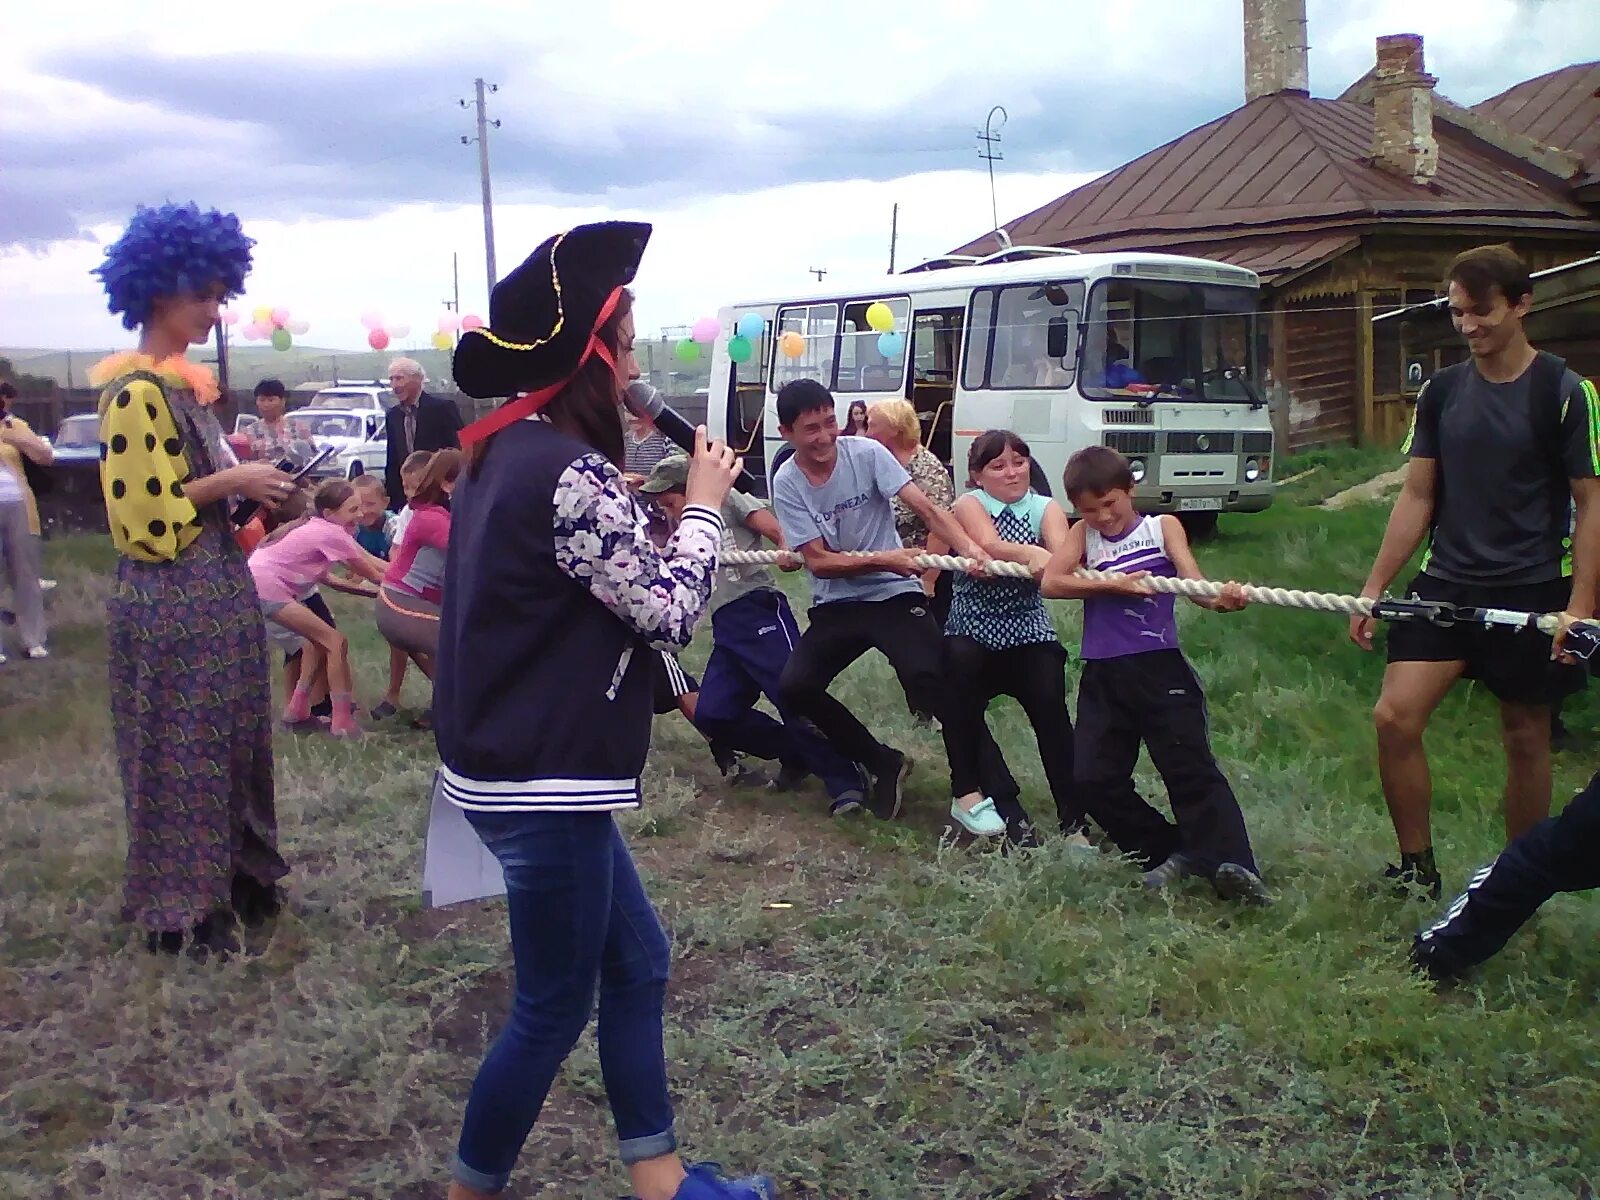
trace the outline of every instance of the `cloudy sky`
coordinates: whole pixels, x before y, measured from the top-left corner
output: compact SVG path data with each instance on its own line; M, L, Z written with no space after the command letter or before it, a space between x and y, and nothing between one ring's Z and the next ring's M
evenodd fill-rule
M641 330L688 323L732 300L807 286L811 267L842 278L886 268L891 206L900 203L900 265L950 249L989 228L989 191L974 135L993 103L1008 109L996 186L1003 221L1242 103L1241 0L925 0L909 7L827 1L739 3L521 0L286 0L214 8L165 0L10 5L0 46L0 345L91 349L126 341L87 273L135 204L190 199L239 212L259 246L244 305L280 304L311 323L308 344L353 348L365 338L358 316L372 308L426 336L452 292L452 252L459 252L463 311L485 310L483 234L471 111L459 106L478 75L496 83L491 140L499 269L508 271L548 232L603 215L643 216L657 226L638 284ZM1309 0L1312 93L1334 96L1369 67L1377 34L1420 32L1441 93L1467 104L1567 62L1600 58L1600 4L1592 0Z

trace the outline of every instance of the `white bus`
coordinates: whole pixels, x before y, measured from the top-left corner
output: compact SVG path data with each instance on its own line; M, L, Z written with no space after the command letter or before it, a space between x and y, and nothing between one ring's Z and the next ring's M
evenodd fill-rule
M1133 252L1093 253L1016 246L984 260L938 260L896 275L724 307L712 359L707 419L710 431L742 450L749 471L761 482L788 456L776 420L775 394L793 378L814 378L834 391L842 425L853 402L896 397L911 399L922 421L924 443L965 483L967 447L984 430L1007 427L1028 440L1050 490L1057 491L1067 457L1086 445L1101 443L1118 449L1133 462L1141 511L1178 513L1198 532L1209 531L1221 511L1261 511L1272 502L1273 435L1258 373L1267 351L1257 329L1258 277L1249 270L1202 259ZM760 316L763 331L744 362L730 361L728 342L746 313ZM877 301L888 307L900 338L883 338L868 325L867 309Z

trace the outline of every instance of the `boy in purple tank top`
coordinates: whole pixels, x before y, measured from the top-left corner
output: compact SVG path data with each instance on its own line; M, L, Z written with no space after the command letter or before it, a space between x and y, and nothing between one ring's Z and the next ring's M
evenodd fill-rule
M1211 752L1203 686L1179 648L1173 596L1153 593L1144 581L1149 576L1204 579L1179 520L1171 515L1141 516L1133 507L1134 480L1126 458L1108 447L1091 446L1071 456L1064 473L1064 490L1081 517L1041 579L1046 598L1083 599L1084 608L1075 756L1076 789L1090 815L1120 849L1144 865L1143 884L1156 891L1190 875L1207 877L1224 898L1255 904L1268 904L1236 797ZM1133 773L1142 741L1167 788L1175 825L1146 802L1134 788ZM1237 611L1246 604L1241 586L1229 582L1218 599L1193 601L1217 612ZM1088 581L1073 574L1081 566L1127 574L1126 580Z

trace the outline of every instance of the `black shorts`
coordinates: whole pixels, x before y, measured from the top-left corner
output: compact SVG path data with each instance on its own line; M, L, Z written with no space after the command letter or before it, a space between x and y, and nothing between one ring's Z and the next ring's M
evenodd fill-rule
M1489 628L1467 624L1445 627L1418 621L1393 623L1387 629L1387 658L1389 662L1465 662L1465 678L1477 680L1500 701L1524 704L1552 704L1584 687L1584 669L1551 660L1551 636L1536 631ZM1408 586L1407 595L1459 605L1541 613L1563 611L1570 599L1570 579L1519 585L1471 585L1448 582L1421 572Z
M320 591L314 591L302 604L332 628L337 628L335 620ZM285 653L284 660L286 664L295 660L300 656L301 651L297 649L292 652Z
M681 666L675 656L663 651L649 651L656 656L653 668L654 711L658 716L677 711L679 697L699 692L700 685L698 679Z

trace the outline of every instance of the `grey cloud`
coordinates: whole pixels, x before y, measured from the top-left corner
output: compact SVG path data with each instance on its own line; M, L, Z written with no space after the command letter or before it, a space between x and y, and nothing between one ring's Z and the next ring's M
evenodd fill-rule
M203 157L171 134L106 132L67 142L56 135L12 142L8 173L28 190L33 219L13 236L45 236L74 222L122 218L137 202L192 197L261 217L362 216L408 202L471 203L477 198L475 155L459 138L472 130L471 114L455 102L476 72L515 77L516 64L435 49L426 62L373 64L319 60L262 62L248 55L163 60L88 50L45 66L51 73L180 115L230 123L255 135L249 150L228 144ZM752 130L745 123L685 120L644 96L615 98L610 145L574 145L559 130L566 98L540 95L536 77L503 88L494 101L504 126L491 135L496 197L506 201L586 202L616 191L669 201L707 192L736 192L789 183L848 178L883 179L922 171L977 166L974 124L983 117L955 87L938 106L837 116L792 109ZM1229 81L1177 98L1166 88L1129 88L1109 110L1095 81L1077 73L1065 81L1014 81L1007 90L1011 117L1003 145L1006 167L1023 170L1090 170L1111 167L1230 106ZM90 188L63 167L85 162L101 163Z

